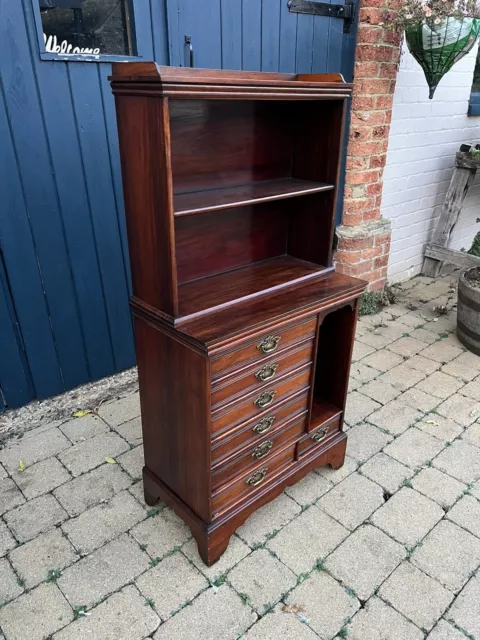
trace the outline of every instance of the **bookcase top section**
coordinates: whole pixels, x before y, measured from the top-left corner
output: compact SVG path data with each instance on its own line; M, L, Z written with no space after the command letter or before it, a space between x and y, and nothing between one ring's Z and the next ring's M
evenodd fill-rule
M344 99L350 96L353 85L345 82L341 73L319 74L291 74L236 71L160 66L153 62L120 62L113 64L110 79L114 94L158 95L179 98L202 99L293 99L297 100L314 99Z

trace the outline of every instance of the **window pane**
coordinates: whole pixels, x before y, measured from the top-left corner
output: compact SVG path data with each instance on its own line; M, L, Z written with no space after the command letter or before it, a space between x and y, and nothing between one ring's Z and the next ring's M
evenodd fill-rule
M472 88L472 92L480 92L480 61L479 57L480 53L480 49L477 53L476 63L474 73Z
M62 54L68 53L73 54L77 53L120 55L133 55L131 40L128 0L39 0L46 50L50 52Z

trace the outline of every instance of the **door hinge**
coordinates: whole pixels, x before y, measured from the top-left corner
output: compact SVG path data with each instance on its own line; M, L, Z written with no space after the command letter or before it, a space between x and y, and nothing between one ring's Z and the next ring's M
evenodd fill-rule
M318 2L310 0L288 0L288 7L290 12L332 17L339 18L344 20L344 33L349 33L353 22L355 18L355 12L356 6L353 0L349 0L343 4L331 4L327 2Z

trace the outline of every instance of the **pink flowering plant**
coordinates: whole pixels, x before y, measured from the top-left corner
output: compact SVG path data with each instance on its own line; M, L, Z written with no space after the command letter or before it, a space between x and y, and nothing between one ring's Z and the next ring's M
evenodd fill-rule
M411 27L427 22L433 25L440 25L445 22L448 18L453 18L461 22L464 18L480 18L480 0L401 0L399 8L394 11L386 10L384 24L400 31L407 30Z

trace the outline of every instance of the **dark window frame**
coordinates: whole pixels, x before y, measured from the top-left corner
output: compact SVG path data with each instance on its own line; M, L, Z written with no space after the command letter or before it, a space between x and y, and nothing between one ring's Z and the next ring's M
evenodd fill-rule
M470 96L468 111L468 116L480 116L480 91L473 91L473 80L472 78L472 88ZM480 68L480 46L477 49L476 66L475 64L474 75L478 64Z
M126 54L70 54L52 53L47 51L45 46L39 0L31 0L32 7L39 48L40 59L48 61L70 61L103 63L107 62L143 60L143 56L138 55L135 16L138 2L144 2L147 0L125 0L128 7L128 19L130 32L130 36L132 49L135 53L130 55Z

